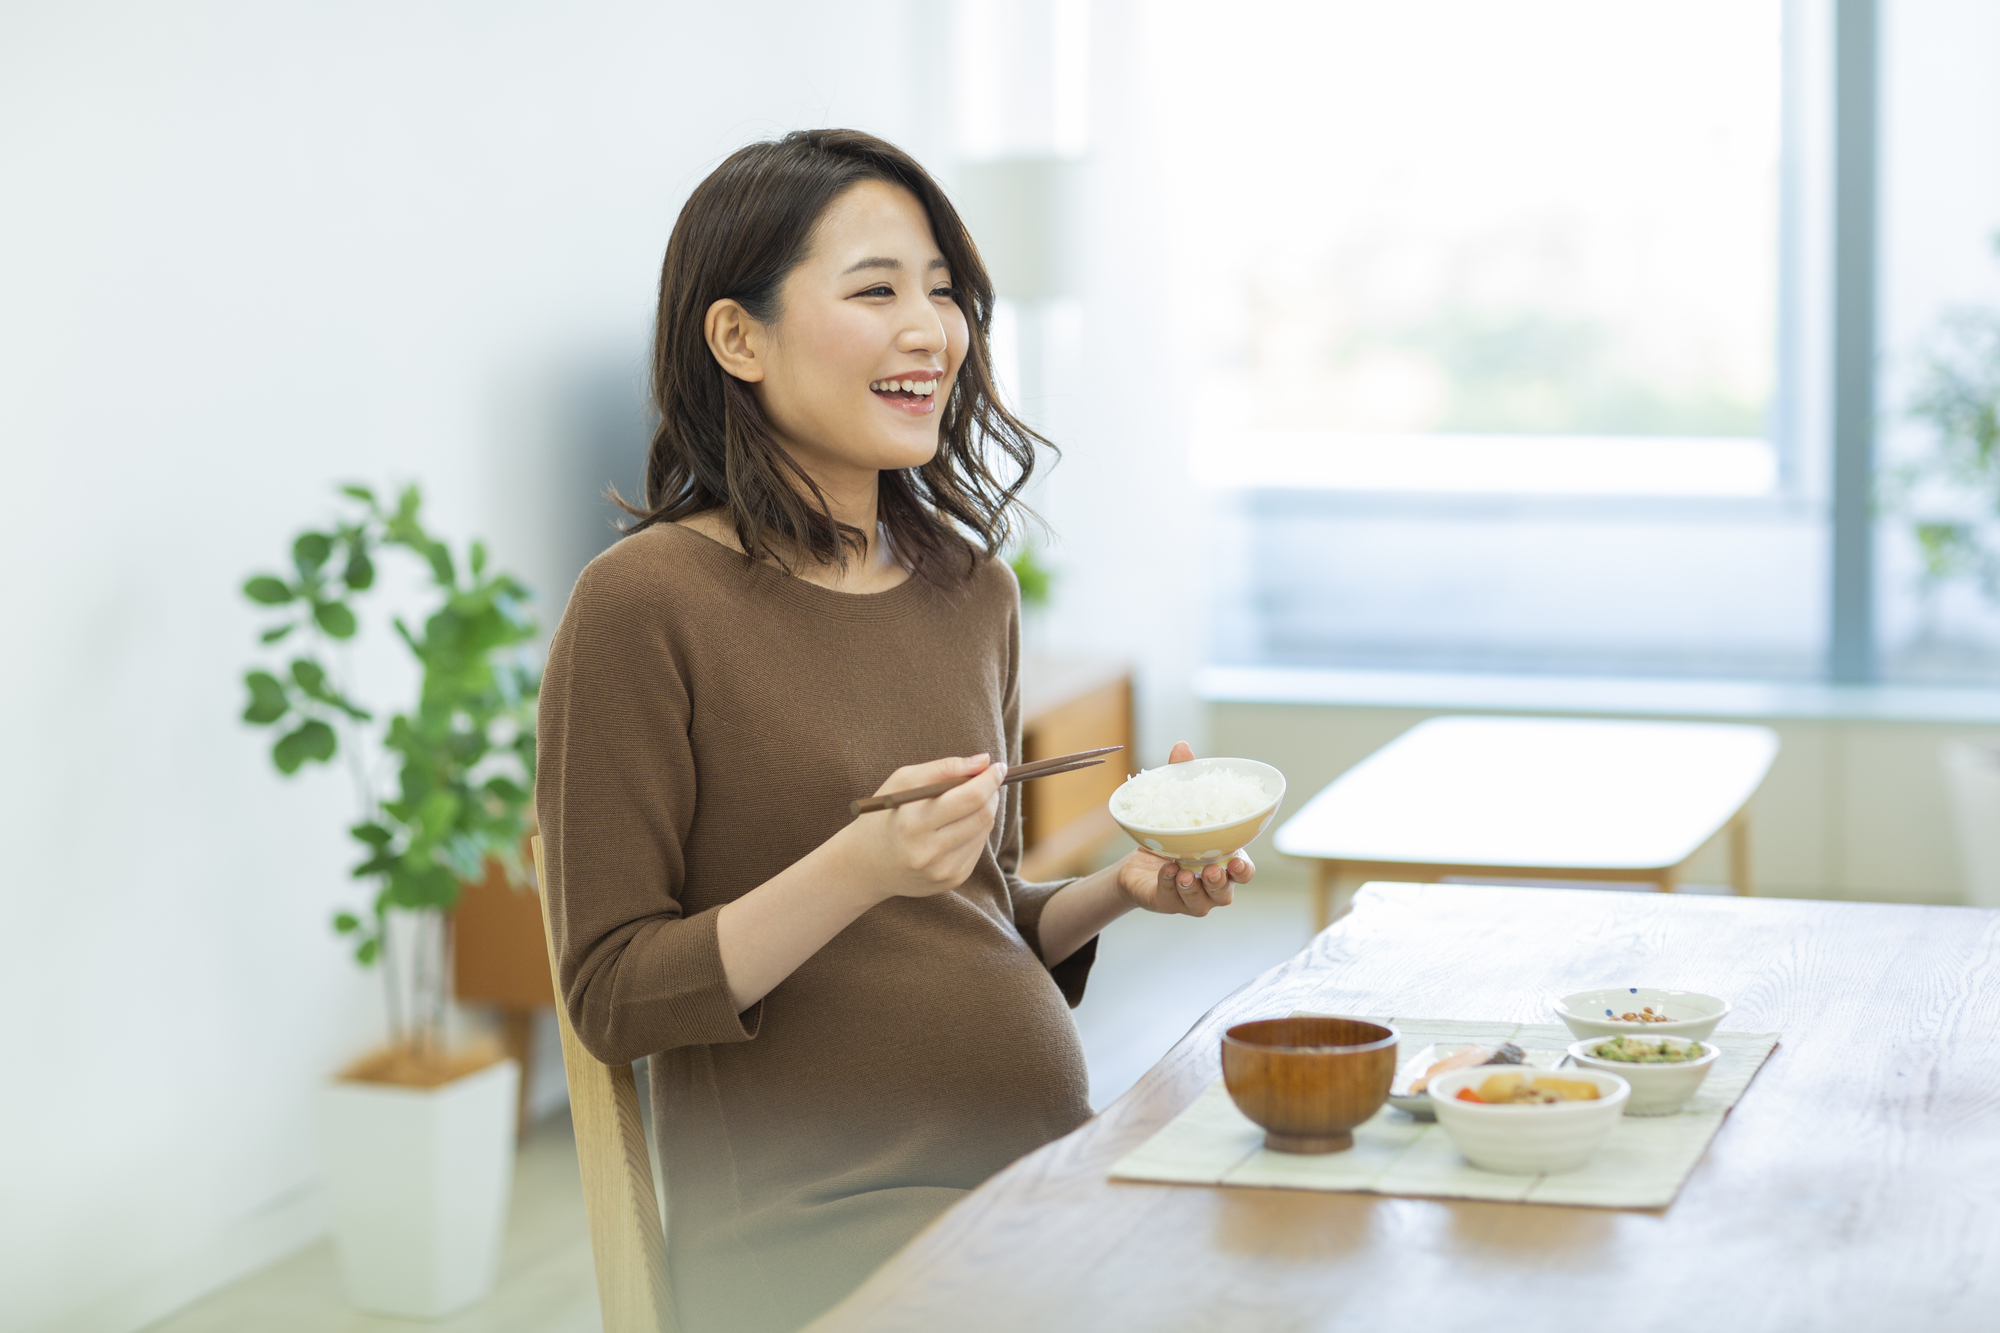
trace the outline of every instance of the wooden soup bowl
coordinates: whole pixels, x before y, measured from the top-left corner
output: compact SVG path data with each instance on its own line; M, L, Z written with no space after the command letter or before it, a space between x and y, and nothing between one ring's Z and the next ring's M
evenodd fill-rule
M1329 1153L1353 1147L1352 1129L1375 1114L1387 1099L1396 1068L1398 1035L1391 1027L1356 1019L1329 1017L1298 1017L1248 1022L1229 1028L1222 1039L1222 1067L1227 1092L1244 1115L1266 1131L1266 1149L1295 1153Z

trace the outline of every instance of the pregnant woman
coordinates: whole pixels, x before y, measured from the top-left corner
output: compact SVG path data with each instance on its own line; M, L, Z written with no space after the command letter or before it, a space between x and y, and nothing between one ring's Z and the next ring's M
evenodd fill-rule
M858 132L823 129L743 148L695 188L673 229L661 282L652 379L657 425L635 523L578 581L552 645L541 702L537 796L564 1000L583 1044L607 1063L649 1057L676 1304L691 1331L793 1329L828 1308L967 1189L1088 1118L1086 1073L1073 1020L1101 928L1131 908L1203 916L1254 873L1245 857L1196 875L1141 850L1085 878L1047 884L1020 880L1020 787L1000 784L1019 747L1018 588L997 556L1038 440L997 401L986 342L994 290L960 218L924 169L892 145ZM853 818L850 800L960 778L948 794Z

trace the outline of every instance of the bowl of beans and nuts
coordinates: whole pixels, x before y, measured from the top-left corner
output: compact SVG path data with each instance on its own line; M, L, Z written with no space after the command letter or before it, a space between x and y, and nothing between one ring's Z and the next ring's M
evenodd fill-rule
M1700 1040L1709 1038L1732 1007L1727 1001L1714 996L1684 990L1641 987L1612 987L1573 993L1553 1002L1558 1015L1576 1038L1609 1037L1631 1034L1654 1038L1670 1036Z

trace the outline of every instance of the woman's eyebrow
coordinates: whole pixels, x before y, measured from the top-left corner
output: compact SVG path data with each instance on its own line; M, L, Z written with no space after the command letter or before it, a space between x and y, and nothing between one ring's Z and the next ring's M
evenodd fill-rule
M843 276L867 269L884 269L900 272L904 267L901 261L893 258L877 256L862 259L843 271ZM926 266L927 271L946 270L950 267L948 261L940 256L932 259Z

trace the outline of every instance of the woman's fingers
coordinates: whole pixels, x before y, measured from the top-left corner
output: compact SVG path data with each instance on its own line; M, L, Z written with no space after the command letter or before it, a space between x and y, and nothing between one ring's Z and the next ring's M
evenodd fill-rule
M935 827L946 827L978 815L982 808L997 810L996 797L1007 769L1005 764L992 763L971 779L929 801L913 803L915 807L928 807L924 814Z
M1000 784L1006 773L1005 764L994 763L972 778L940 796L901 807L914 823L918 837L934 840L936 845L954 852L983 844L998 814Z
M1169 764L1192 761L1195 757L1190 745L1184 741L1176 743L1171 749L1169 759Z
M1006 764L991 761L985 754L962 758L950 758L896 770L876 794L887 794L958 779L958 785L937 796L895 807L893 813L911 834L948 827L970 817L978 816L982 806L997 812L996 794L1007 770Z
M1178 887L1183 912L1191 916L1202 917L1215 905L1199 876L1194 876L1190 884Z
M967 757L949 757L897 769L877 790L876 795L884 795L942 782L968 778L989 767L990 755L981 754Z

